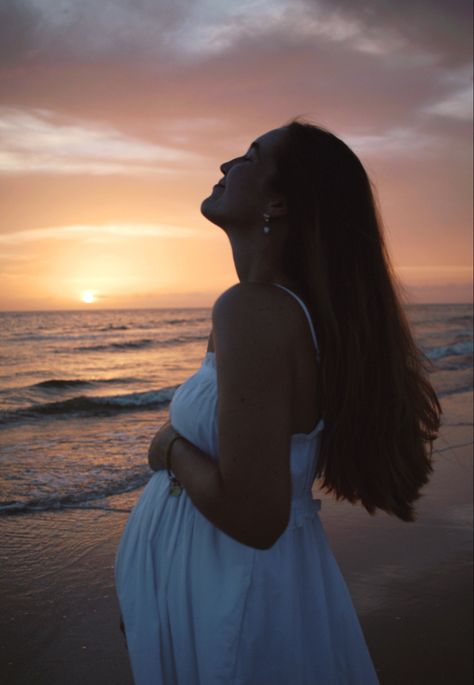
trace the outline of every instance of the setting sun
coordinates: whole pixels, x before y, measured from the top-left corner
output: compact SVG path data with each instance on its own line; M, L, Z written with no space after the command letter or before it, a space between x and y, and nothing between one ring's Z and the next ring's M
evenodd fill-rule
M88 304L93 303L97 300L96 299L93 291L89 290L87 290L82 292L81 297L81 301Z

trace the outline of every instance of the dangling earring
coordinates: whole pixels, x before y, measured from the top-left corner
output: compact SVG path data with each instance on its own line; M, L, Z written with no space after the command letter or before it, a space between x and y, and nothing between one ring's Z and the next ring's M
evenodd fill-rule
M270 219L270 215L266 213L263 214L265 223L263 230L264 234L268 235L270 233L271 229L270 224L269 226Z

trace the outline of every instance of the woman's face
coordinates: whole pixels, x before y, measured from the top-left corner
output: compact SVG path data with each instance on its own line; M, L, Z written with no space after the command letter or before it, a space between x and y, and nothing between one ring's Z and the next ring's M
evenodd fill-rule
M232 227L262 225L264 212L269 212L272 203L279 203L270 187L270 180L275 170L275 151L282 140L286 129L282 127L268 132L256 139L249 147L246 153L222 164L220 168L224 176L213 188L211 195L202 202L201 209L202 214L212 222L224 228Z

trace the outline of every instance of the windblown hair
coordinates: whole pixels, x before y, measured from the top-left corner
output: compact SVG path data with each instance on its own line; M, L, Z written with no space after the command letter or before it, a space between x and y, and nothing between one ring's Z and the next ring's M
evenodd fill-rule
M294 120L287 125L283 143L277 152L276 171L272 186L286 198L290 223L290 237L285 248L286 271L298 285L315 323L321 355L318 381L320 409L325 422L320 453L315 475L324 490L353 503L359 501L371 515L378 508L405 521L415 521L416 514L413 504L421 495L420 490L432 473L433 442L438 436L442 409L427 375L434 365L415 344L403 306L406 296L390 262L371 182L360 160L348 146L328 130L303 121Z

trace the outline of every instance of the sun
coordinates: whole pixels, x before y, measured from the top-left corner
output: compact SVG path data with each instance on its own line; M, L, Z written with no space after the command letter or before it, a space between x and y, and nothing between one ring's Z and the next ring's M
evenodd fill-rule
M93 303L97 300L96 299L94 292L90 290L86 290L81 293L81 297L80 298L82 302L89 304Z

